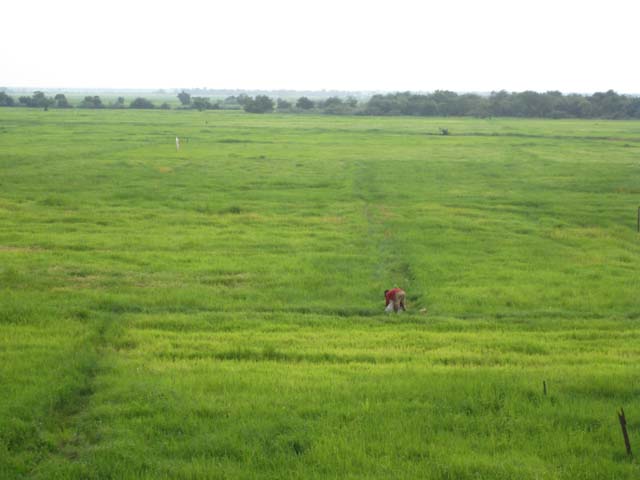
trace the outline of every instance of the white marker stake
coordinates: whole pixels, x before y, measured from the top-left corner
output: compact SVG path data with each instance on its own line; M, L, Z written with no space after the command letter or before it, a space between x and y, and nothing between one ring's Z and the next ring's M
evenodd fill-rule
M178 137L176 137L176 150L179 151L180 147L180 142Z

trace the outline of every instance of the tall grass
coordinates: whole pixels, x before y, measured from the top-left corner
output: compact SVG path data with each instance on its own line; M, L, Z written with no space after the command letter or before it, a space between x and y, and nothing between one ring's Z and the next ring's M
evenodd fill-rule
M637 267L640 251L635 225L638 200L640 126L637 122L256 116L231 112L35 111L4 108L0 113L0 474L2 478L637 478L638 462L626 456L615 411L625 406L633 445L637 444L640 342ZM383 290L397 284L408 292L409 313L393 316L383 315Z

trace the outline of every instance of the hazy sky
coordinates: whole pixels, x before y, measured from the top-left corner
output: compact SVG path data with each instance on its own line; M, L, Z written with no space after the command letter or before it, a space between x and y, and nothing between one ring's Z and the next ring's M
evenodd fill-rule
M447 89L457 91L526 90L576 92L585 93L613 89L621 93L640 93L640 0L575 1L571 0L425 0L421 1L331 0L196 1L98 0L8 0L0 9L3 18L0 30L0 86L55 87L164 88L196 87L258 89L418 90Z

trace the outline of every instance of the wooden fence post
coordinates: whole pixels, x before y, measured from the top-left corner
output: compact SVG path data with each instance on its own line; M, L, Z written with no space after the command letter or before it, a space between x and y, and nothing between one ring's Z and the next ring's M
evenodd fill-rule
M626 420L623 408L621 406L620 412L618 412L618 416L620 423L624 439L626 450L628 455L632 455L630 443L626 426Z

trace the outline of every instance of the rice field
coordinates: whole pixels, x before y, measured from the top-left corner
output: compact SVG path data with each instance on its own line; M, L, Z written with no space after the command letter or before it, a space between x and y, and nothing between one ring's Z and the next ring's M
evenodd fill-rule
M627 455L616 413L623 406L633 453L640 451L640 235L636 230L640 193L640 122L608 121L258 115L220 111L48 111L1 108L0 121L0 479L322 479L326 478L409 479L636 479L640 474L638 460ZM396 286L407 290L408 313L385 315L383 290Z

